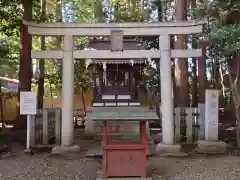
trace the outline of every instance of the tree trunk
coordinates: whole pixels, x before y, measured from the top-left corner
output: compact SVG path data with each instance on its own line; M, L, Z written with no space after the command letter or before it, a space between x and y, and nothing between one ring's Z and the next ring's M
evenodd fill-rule
M239 77L240 71L240 57L238 56L236 56L228 60L228 64L229 78L229 83L231 87L232 97L235 108L236 122L237 127L236 128L236 132L237 146L240 150L240 92L240 75Z
M175 72L175 59L172 58L171 60L172 64L171 69L171 73L173 84L173 91L174 103L174 107L177 107L177 90L175 89L177 89L176 85Z
M2 91L1 82L0 85L0 112L1 110L0 114L1 112L1 117L2 129L6 128L5 127L4 112L4 107L3 103L4 93Z
M62 11L61 12L62 8L62 0L58 0L57 2L56 11L56 18L57 16L56 21L60 23L61 23L63 18ZM61 49L61 45L62 41L63 40L61 36L57 36L56 39L56 47L60 49ZM62 60L55 59L56 63L61 65L59 65L60 69L60 74L62 78L62 68L63 70L62 64L63 66Z
M186 58L180 58L175 60L175 66L176 86L176 90L177 94L176 98L177 104L178 106L187 107L189 106L189 92L188 73L188 59ZM187 0L175 0L176 22L177 21L183 21L187 20ZM187 47L187 37L184 35L180 35L182 36L177 36L177 40L175 45L175 49L186 49Z
M197 58L192 58L192 76L191 93L192 94L191 105L193 107L197 107L198 105L198 95L197 78ZM196 19L196 15L195 11L196 7L196 0L191 0L191 8L193 12L192 19ZM197 45L196 38L193 34L192 39L192 47L193 49L197 49Z
M31 50L32 44L32 38L30 34L28 34L28 30L26 26L21 23L20 28L20 61L19 80L19 89L18 102L20 99L20 92L23 91L31 91L32 68ZM31 21L32 19L32 1L28 0L22 0L22 19L27 21ZM17 109L18 114L17 119L16 128L21 129L26 128L26 116L20 115L20 109L19 104L21 103L18 103L18 111Z
M38 83L38 100L37 104L38 109L43 109L44 95L44 86L45 70L45 61L44 59L40 59L39 62L39 71L40 71ZM42 10L40 20L45 20L46 16L46 0L42 0L41 3L41 12ZM41 50L45 50L46 49L45 44L45 37L43 36L41 36Z
M206 62L205 58L206 54L206 46L204 45L202 45L202 57L198 58L198 76L199 88L199 92L198 103L205 103L205 94L206 78Z
M50 89L51 103L51 107L53 108L54 107L53 100L53 94L52 81L48 81L50 82Z

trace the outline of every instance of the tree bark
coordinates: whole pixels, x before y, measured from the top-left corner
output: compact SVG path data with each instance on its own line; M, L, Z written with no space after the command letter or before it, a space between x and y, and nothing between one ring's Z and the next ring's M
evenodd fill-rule
M199 92L198 103L205 103L205 95L206 79L206 62L205 58L206 54L206 45L202 45L202 57L198 58L198 76L199 88Z
M19 80L19 89L18 102L20 99L20 92L23 91L31 91L32 68L31 50L32 44L32 38L30 34L28 34L28 30L26 26L21 23L20 28L20 61ZM21 1L22 5L22 19L27 21L31 21L32 19L32 1L30 0L23 0ZM18 103L17 113L18 112L16 127L20 129L26 128L26 116L20 115L20 109L19 104L21 103Z
M197 58L192 58L192 76L191 93L192 94L191 105L193 107L197 107L198 105L198 93L197 72ZM196 19L196 15L195 11L196 7L196 0L191 0L190 5L193 12L192 17L192 19ZM197 48L197 44L194 34L192 37L192 48L195 49Z
M175 68L176 88L176 93L177 91L176 101L178 106L187 107L189 106L189 92L188 73L188 59L186 58L180 58L175 60ZM183 21L187 20L187 0L175 0L175 7L176 17L176 21ZM175 49L186 49L187 47L187 37L183 35L179 36L177 36L177 40L175 44Z
M38 88L38 100L37 105L38 109L42 109L43 108L44 100L44 87L45 71L45 59L40 59L39 62L39 69L40 75L39 73ZM42 10L40 20L42 20L44 21L46 17L46 0L42 0L41 3L41 12ZM43 36L41 36L41 50L45 50L46 49L45 44L45 37Z

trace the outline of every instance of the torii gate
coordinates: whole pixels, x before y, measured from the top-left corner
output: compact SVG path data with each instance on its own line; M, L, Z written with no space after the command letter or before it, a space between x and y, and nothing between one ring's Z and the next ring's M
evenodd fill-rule
M63 59L63 73L62 106L62 125L61 146L62 148L71 147L73 144L73 123L72 119L73 115L73 102L74 59L133 59L154 58L161 59L160 64L161 87L162 113L162 131L163 135L162 140L162 145L167 147L174 145L174 131L173 102L171 68L171 58L177 58L202 57L202 49L170 49L170 35L184 35L200 33L203 31L204 20L194 20L192 21L175 22L153 23L112 23L108 24L102 23L51 23L23 22L28 28L28 34L40 36L63 36L64 40L64 45L63 50L56 50L32 51L31 54L32 58L44 59L43 58ZM73 36L110 36L111 32L116 30L121 32L126 36L159 36L159 50L126 50L122 51L100 50L74 50L73 45Z

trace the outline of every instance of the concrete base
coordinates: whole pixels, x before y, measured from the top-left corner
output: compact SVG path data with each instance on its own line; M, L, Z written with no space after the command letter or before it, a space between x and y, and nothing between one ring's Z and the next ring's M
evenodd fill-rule
M217 141L210 141L200 140L197 142L197 146L195 150L197 153L206 154L222 154L226 153L227 149L227 144L225 142Z
M188 154L180 151L181 150L181 146L177 144L172 145L162 144L164 143L159 143L158 145L157 143L156 150L156 154L157 156L161 156L166 157L166 156L179 157L184 157L188 156Z
M57 146L52 149L52 154L68 154L79 153L80 151L80 147L78 145L74 145L72 146L67 147L63 146Z

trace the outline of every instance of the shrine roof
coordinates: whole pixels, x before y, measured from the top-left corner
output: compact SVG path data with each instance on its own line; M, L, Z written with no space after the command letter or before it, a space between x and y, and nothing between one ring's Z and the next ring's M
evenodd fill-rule
M85 48L86 49L103 50L107 50L111 49L111 42L109 38L99 39L93 38L90 42ZM121 59L107 60L107 61L103 59L104 60L98 59L91 59L91 64L100 64L104 63L109 64L131 64L133 60L134 62L134 64L140 64L144 63L146 59L139 59L135 60L127 59ZM143 45L139 43L136 39L132 38L130 39L123 39L123 49L126 50L144 50L144 49Z
M159 119L159 118L154 110L151 110L147 107L93 107L89 109L87 116L87 118L89 118L95 121L101 121L105 120L109 121L113 120L122 121L120 120L137 121L157 120Z

